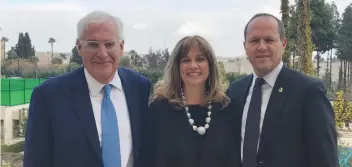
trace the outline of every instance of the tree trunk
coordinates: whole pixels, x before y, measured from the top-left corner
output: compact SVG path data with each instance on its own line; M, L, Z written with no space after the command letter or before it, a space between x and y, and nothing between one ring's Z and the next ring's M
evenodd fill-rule
M333 53L331 48L330 52L331 50L330 55L330 88L333 92L332 79L332 69L333 55L332 56Z
M320 55L318 51L317 54L317 64L316 71L316 75L319 79L320 76L320 72L319 74L320 68Z
M53 56L53 43L51 43L51 62L52 64Z
M297 29L298 41L298 46L296 46L300 49L298 51L300 59L299 71L301 71L308 75L312 75L314 71L313 72L312 58L313 46L311 36L311 31L310 22L311 24L310 7L309 0L299 0L298 3L297 8L297 12L299 13Z
M346 92L347 82L346 83L347 79L347 60L344 60L343 76L343 88L344 92Z

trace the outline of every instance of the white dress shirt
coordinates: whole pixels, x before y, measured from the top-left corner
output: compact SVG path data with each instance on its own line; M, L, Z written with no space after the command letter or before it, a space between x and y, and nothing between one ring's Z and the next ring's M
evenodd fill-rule
M277 67L268 74L262 78L266 81L265 82L262 86L262 99L261 110L260 125L259 134L261 134L262 127L264 118L266 111L267 106L274 86L277 78L283 66L283 62L281 62ZM241 158L243 158L243 145L245 133L247 116L248 115L248 111L252 95L253 89L255 82L258 77L254 72L251 86L249 90L248 95L246 99L246 104L245 102L242 118L241 138ZM257 149L259 145L260 139L259 138Z
M133 156L132 155L132 139L130 121L129 114L124 92L118 72L117 71L113 79L109 84L113 85L112 86L111 94L111 99L116 111L117 118L118 122L119 135L120 141L121 163L122 167L132 167ZM102 84L97 81L88 73L85 68L84 71L88 86L89 89L91 102L98 134L101 147L102 141L102 134L101 113L101 106L103 98L103 90L104 84Z

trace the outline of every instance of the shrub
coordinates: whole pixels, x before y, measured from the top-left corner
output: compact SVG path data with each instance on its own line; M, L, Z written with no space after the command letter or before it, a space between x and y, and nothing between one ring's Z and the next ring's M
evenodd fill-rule
M2 145L2 149L1 147L2 152L7 152L18 153L24 151L24 147L25 141L21 141L14 144L10 145Z

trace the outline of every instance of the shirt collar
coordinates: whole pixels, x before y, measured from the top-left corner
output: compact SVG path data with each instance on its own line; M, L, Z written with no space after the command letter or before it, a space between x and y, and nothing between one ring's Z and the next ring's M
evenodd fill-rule
M267 84L271 87L274 87L276 80L283 66L283 62L281 61L279 65L276 67L269 73L263 77L263 78ZM257 77L258 79L258 77L254 72L253 75L253 79L254 83Z
M99 83L96 79L92 77L86 69L87 68L84 68L84 72L87 82L90 93L92 96L96 96L101 91L105 84L103 84ZM110 84L114 87L121 91L122 90L122 86L120 78L118 74L118 72L116 72L113 79L111 80L109 84Z

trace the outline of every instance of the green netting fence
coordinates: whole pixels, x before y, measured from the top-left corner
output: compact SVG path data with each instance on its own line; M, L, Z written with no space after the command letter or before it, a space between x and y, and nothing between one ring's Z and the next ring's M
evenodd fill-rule
M47 79L41 78L20 78L16 79L12 78L11 79L7 78L1 78L1 106L11 106L25 104L29 103L34 86L35 87L45 81Z

